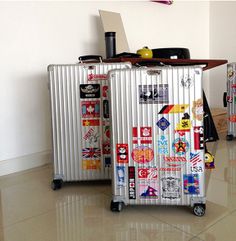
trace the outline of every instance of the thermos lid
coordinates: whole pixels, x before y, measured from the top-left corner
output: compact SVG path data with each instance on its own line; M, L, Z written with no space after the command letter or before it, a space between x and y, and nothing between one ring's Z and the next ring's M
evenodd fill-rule
M105 37L115 37L116 32L105 32Z

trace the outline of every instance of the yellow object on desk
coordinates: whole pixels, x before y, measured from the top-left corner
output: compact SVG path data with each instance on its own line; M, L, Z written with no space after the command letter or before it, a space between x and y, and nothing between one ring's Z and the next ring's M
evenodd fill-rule
M142 49L137 50L137 54L138 54L143 58L152 58L153 56L152 50L147 47L143 47Z

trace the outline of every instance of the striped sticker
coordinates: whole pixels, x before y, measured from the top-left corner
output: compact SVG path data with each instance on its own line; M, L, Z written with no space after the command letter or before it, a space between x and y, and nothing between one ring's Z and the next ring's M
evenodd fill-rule
M99 119L92 119L88 120L82 120L82 125L85 126L99 126L100 124L100 123Z
M192 166L196 166L198 163L202 161L200 158L200 153L197 153L193 154L195 153L190 153L190 164L191 162Z
M188 109L189 105L190 104L178 104L176 105L166 105L160 110L159 114L163 114L176 113L184 113L187 107Z

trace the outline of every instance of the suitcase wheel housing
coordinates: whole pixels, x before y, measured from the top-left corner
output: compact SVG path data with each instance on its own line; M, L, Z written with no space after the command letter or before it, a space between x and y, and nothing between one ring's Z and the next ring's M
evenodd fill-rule
M115 202L111 201L111 203L110 207L111 211L115 212L119 212L122 211L123 205L123 203L121 202Z
M204 216L205 212L206 206L205 204L195 204L193 208L193 212L196 216L200 217Z
M63 181L60 179L56 179L52 181L51 186L52 190L56 190L61 189Z
M227 135L226 138L227 141L232 141L233 139L233 135Z

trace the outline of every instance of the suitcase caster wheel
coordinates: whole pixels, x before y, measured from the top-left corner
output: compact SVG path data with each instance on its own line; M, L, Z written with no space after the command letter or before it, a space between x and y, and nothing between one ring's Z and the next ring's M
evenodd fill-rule
M233 139L233 135L227 135L226 138L227 141L232 141Z
M195 204L193 208L193 212L196 216L200 217L204 216L206 207L205 204Z
M111 203L110 208L112 212L118 212L122 211L123 205L123 203L121 202L115 202L111 201Z
M64 181L60 180L53 180L51 184L51 186L52 190L56 190L61 189L62 185L62 182Z

